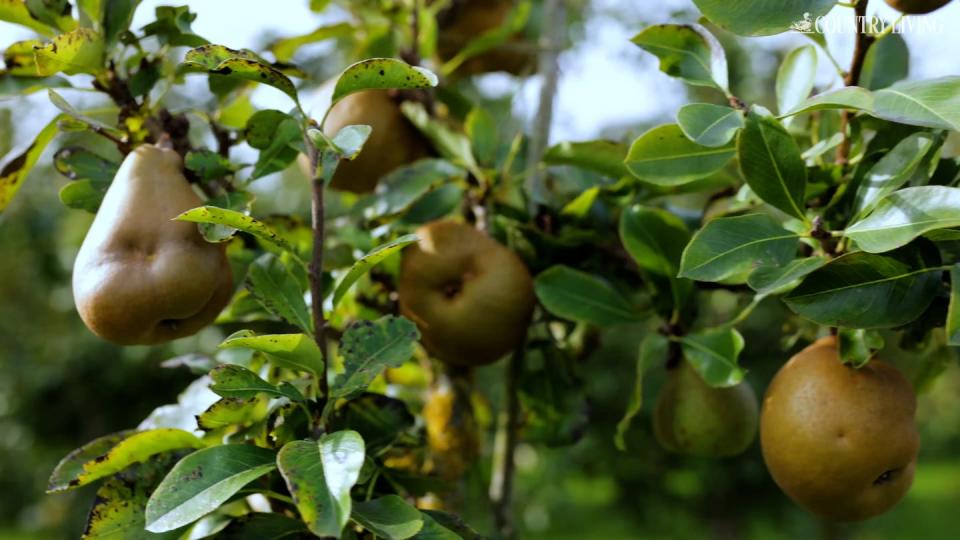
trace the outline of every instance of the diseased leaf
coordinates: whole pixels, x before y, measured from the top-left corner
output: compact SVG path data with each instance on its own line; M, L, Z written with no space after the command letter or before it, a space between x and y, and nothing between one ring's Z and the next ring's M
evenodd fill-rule
M535 293L546 310L562 318L593 324L601 327L642 321L642 314L616 290L600 278L566 266L554 266L537 276L534 283Z
M27 149L6 163L0 171L0 212L6 209L48 144L57 134L59 121L66 116L59 115L41 130Z
M264 254L250 265L247 277L247 285L249 290L265 309L298 327L312 337L312 319L303 296L303 292L299 281L285 264L277 257L271 254Z
M276 458L273 451L247 444L226 444L200 450L185 457L169 472L148 500L145 514L147 531L160 533L173 530L193 522L216 509L246 485L276 468Z
M213 369L210 373L212 381L211 390L222 397L246 399L252 398L261 393L276 397L286 397L294 401L304 401L303 395L293 386L288 384L278 387L260 378L257 374L242 366L231 364L223 364Z
M737 141L737 154L742 175L752 190L765 202L794 217L805 220L805 193L807 181L807 171L797 143L776 119L751 112L747 117L745 128L741 131Z
M202 206L185 212L177 216L174 220L220 225L240 230L250 234L281 250L297 256L296 250L285 239L264 223L239 211L213 206Z
M297 92L291 80L280 71L263 62L260 58L251 52L231 49L221 45L208 44L192 49L186 53L183 65L189 69L209 72L240 79L263 83L278 89L286 94L294 101L298 100Z
M743 216L714 219L695 234L683 253L679 276L700 281L743 283L751 272L762 266L780 266L793 259L798 246L799 236L783 228L770 217L764 214L752 214Z
M336 309L336 307L353 284L374 267L393 255L399 253L404 247L417 242L419 238L414 234L403 236L379 246L356 261L349 271L341 280L335 289L332 304L332 309Z
M436 86L438 82L437 76L427 69L415 66L411 66L403 61L389 58L374 58L355 63L350 66L340 75L335 86L331 104L334 104L348 95L362 90L381 89L411 89L428 88Z
M313 338L304 334L285 334L257 335L249 330L240 330L225 339L219 347L224 349L235 348L245 348L264 353L270 362L282 368L308 372L319 376L323 371L323 360L321 351Z
M348 397L366 389L376 376L389 367L398 367L413 356L415 344L420 339L420 334L415 324L403 317L396 317L388 315L375 321L358 321L350 325L344 333L340 346L340 352L343 357L344 373L337 377L331 389L333 397Z
M39 46L34 49L37 69L37 75L45 77L62 72L69 75L84 73L89 74L96 74L104 71L104 42L101 36L89 28L78 28L73 31L56 36L50 44Z
M201 430L208 431L232 427L246 428L257 422L264 420L269 412L268 407L268 399L264 396L257 396L249 398L223 398L214 403L207 409L197 416L197 425Z

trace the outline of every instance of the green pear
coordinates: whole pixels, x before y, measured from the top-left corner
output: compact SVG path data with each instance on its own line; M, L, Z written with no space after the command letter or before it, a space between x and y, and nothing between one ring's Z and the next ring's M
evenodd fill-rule
M73 277L73 290L76 307L83 321L93 333L104 339L121 345L156 344L194 334L213 320L226 304L232 294L232 277L224 245L205 242L194 223L171 220L183 212L204 204L182 173L182 158L173 150L143 144L126 157L106 194L76 258Z
M729 457L742 453L752 442L756 436L758 424L758 406L756 392L745 382L729 388L715 388L708 385L685 359L680 365L671 370L658 398L653 416L654 433L658 441L665 449L680 453L704 457Z
M466 224L443 220L432 222L418 229L419 243L405 249L402 256L398 292L401 313L415 322L419 327L424 345L433 355L446 363L461 366L478 366L492 363L511 351L523 341L535 304L532 279L525 265L516 254L487 235Z

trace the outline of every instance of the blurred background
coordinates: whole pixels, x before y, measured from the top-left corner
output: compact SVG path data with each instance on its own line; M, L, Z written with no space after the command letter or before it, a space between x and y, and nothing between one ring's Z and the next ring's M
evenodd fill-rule
M919 420L923 443L915 485L905 501L891 513L861 525L831 526L811 518L783 496L768 477L756 445L743 456L721 461L684 458L664 453L651 438L648 416L663 375L657 371L645 381L644 411L628 439L629 451L620 453L611 442L633 384L632 373L643 328L621 327L602 334L599 349L587 359L585 370L591 417L583 437L575 446L552 449L521 445L517 455L519 470L517 505L523 539L757 538L900 539L956 537L960 524L960 396L960 368L952 358L945 372L921 397ZM215 329L165 347L116 347L98 340L85 329L74 310L70 285L72 261L93 216L62 207L56 193L66 181L51 166L52 152L76 137L63 135L47 151L10 208L0 216L0 540L77 538L93 496L92 488L59 495L43 495L47 477L58 460L75 447L104 434L135 426L156 407L171 402L194 377L186 370L160 368L161 361L189 351L213 349L221 337ZM698 13L689 0L582 0L571 14L568 49L560 56L561 76L551 141L603 138L629 141L653 125L671 121L677 108L693 97L686 87L658 72L655 60L628 41L649 23L697 21ZM346 16L335 8L322 15L309 11L307 0L203 0L184 3L200 14L192 26L198 35L231 47L258 50L277 38L305 33ZM730 59L734 93L750 103L772 104L774 76L782 56L808 40L797 34L747 40L719 34ZM932 15L934 31L907 33L913 79L957 74L956 50L960 52L960 1ZM787 324L782 306L768 301L742 327L747 345L742 361L758 394L789 353L782 352L781 336L769 330ZM469 82L471 94L502 116L502 124L523 130L536 111L540 80L491 73ZM56 115L43 92L28 97L0 100L0 153L4 163ZM256 183L258 213L288 212L306 215L308 200L305 181L295 167ZM350 63L330 42L301 48L294 60L321 82ZM210 96L201 77L167 97L174 111L200 105ZM853 35L839 31L827 35L829 46L842 65L849 62ZM256 90L252 102L259 108L288 108L284 96L271 88ZM0 47L33 35L18 27L0 21ZM469 504L465 518L482 529L489 516L483 503ZM148 24L160 0L143 0L132 27ZM78 107L94 107L104 102L90 93L62 91ZM820 89L836 84L836 73L821 55ZM710 298L712 310L721 317L734 303L719 292ZM497 388L500 366L483 370L480 385ZM894 12L875 0L870 11L892 21ZM850 10L837 8L830 16L841 22L850 18ZM909 357L897 361L910 373Z

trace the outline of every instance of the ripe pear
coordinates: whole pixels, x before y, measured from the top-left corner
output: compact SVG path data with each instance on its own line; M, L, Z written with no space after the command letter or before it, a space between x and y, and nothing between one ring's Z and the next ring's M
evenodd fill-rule
M927 14L941 8L952 0L886 0L887 4L904 14L917 15Z
M156 344L194 334L213 320L226 304L232 293L232 276L223 244L210 244L202 238L195 223L170 220L181 213L204 204L183 175L181 157L173 150L143 144L126 157L107 192L76 258L73 277L73 293L78 312L89 329L101 338L121 345Z
M715 388L707 384L685 359L679 366L671 370L666 383L659 394L653 416L654 434L661 446L670 451L702 457L728 457L738 455L748 448L755 438L757 430L758 408L756 393L748 383L742 382L733 387Z
M421 331L423 344L434 356L450 364L464 366L476 366L492 363L512 350L523 341L535 304L532 279L525 265L516 254L485 234L465 224L452 221L434 221L416 231L420 238L419 243L406 249L402 256L398 291L401 312L416 323Z
M858 369L842 364L834 337L819 340L790 359L773 379L765 395L761 416L761 443L764 459L774 480L787 495L810 512L834 521L860 521L886 512L904 496L912 483L919 446L919 438L915 423L916 397L910 384L894 366L875 359Z
M330 185L333 189L358 193L369 193L373 191L380 178L397 168L406 165L431 154L429 144L415 127L404 116L397 101L385 90L367 90L348 95L336 104L330 112L324 125L324 134L332 138L344 127L351 125L368 125L372 127L372 131L361 152L355 159L340 163ZM318 91L317 106L324 111L329 104L336 80L327 83ZM310 176L309 163L305 157L301 156L299 164L305 175Z
M502 26L514 4L513 0L465 0L454 4L440 16L437 49L438 55L445 62L453 58L471 41L487 32ZM518 75L533 68L537 56L533 50L518 50L523 42L522 36L515 36L503 44L469 59L456 70L456 74L466 76L499 71Z

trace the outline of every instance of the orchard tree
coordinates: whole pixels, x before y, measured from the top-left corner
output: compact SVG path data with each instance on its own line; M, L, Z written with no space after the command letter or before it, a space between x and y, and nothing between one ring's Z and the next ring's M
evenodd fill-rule
M60 114L0 170L0 209L5 208L58 133L88 133L112 144L110 153L76 143L55 150L54 165L70 181L59 194L66 207L97 214L74 263L73 294L78 315L93 334L119 345L160 345L212 325L223 330L220 347L167 362L203 374L172 404L159 408L138 426L93 440L65 457L49 478L51 493L100 483L83 538L447 538L514 537L514 454L519 441L546 446L572 446L590 420L583 365L608 327L641 323L652 329L621 375L637 380L624 417L607 442L623 451L641 406L644 375L666 369L649 430L671 452L713 458L738 456L759 439L770 476L796 504L830 521L860 521L888 511L908 492L918 463L915 389L929 384L960 343L960 236L960 164L942 152L950 132L960 129L960 77L906 82L907 48L893 25L859 24L851 66L845 70L809 21L834 9L866 21L868 1L792 0L788 2L695 0L703 24L662 24L639 30L632 43L659 59L661 71L696 88L701 100L676 111L676 122L653 127L631 143L574 140L546 148L566 19L583 6L559 0L454 0L310 1L312 10L347 9L351 21L280 39L260 52L211 43L193 31L190 7L159 7L151 24L131 28L137 0L13 0L0 3L0 19L34 29L39 38L5 45L2 92L23 95L44 90ZM776 74L775 111L735 95L720 37L769 35L801 30L811 42L788 53ZM456 88L459 80L494 71L543 77L540 107L530 132L514 134ZM810 344L786 362L782 351L769 352L778 370L760 404L737 359L747 344L737 328L768 298L790 310L783 350ZM292 167L301 169L313 201L310 217L259 214L251 184ZM351 56L338 76L319 84L291 62L299 48L336 39ZM488 484L490 523L467 525L457 514L478 497L464 489L471 474ZM255 110L249 95L259 84L275 88L290 98L287 110ZM910 379L878 357L893 349L911 352L925 377ZM110 98L110 112L80 110L63 97L88 89ZM190 110L170 110L166 96L201 76L210 90L191 94ZM719 321L704 305L718 289L737 296L738 311ZM928 13L947 1L887 0L904 14ZM479 384L475 368L502 362L503 381L494 388ZM834 80L814 93L818 61L837 68Z

